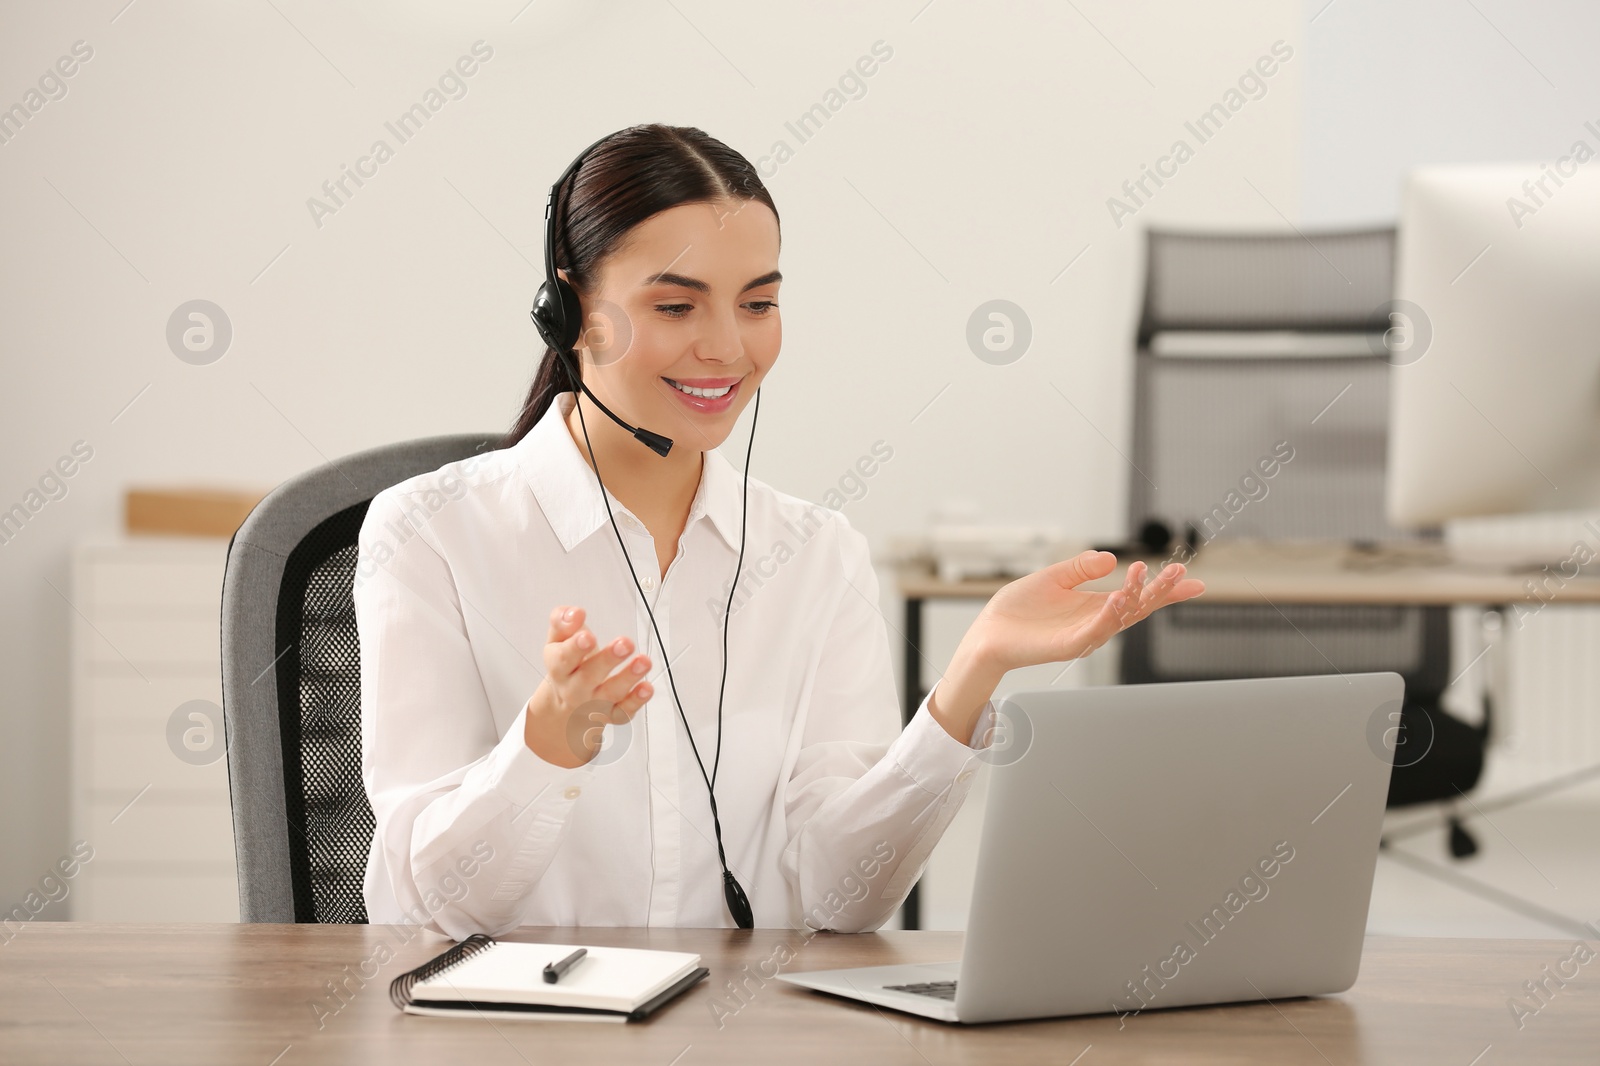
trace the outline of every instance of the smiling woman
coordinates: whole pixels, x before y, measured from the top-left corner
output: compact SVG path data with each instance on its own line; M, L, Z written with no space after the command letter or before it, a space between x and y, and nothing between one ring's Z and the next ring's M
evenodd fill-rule
M1153 609L1202 591L1176 564L1146 585L1140 563L1116 593L1082 592L1076 586L1111 573L1113 558L1090 551L1005 586L979 615L937 686L902 730L877 582L866 540L843 516L772 488L738 471L717 451L752 404L751 448L761 387L781 349L778 210L746 158L697 129L652 125L620 130L581 154L549 191L545 278L532 313L547 347L518 420L501 450L402 482L375 497L362 527L355 604L361 644L364 779L376 823L364 888L371 922L397 922L418 911L423 889L484 839L494 850L469 893L428 914L430 926L457 938L528 924L876 929L892 916L969 790L999 679L1009 668L1080 657ZM805 539L732 618L747 539L764 546L809 522ZM848 899L833 891L880 844L887 855ZM707 595L725 598L720 614L702 610ZM730 744L722 764L725 707Z

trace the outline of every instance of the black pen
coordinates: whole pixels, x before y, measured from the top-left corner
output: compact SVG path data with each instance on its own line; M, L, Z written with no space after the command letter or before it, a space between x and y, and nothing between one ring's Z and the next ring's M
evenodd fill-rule
M560 977L566 973L586 955L587 948L578 948L568 956L560 961L547 964L543 971L543 975L545 983L556 983Z

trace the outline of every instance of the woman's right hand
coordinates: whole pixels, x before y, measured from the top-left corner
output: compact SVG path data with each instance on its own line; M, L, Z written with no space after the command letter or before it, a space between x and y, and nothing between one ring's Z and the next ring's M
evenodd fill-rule
M525 742L534 753L553 765L572 769L586 764L600 750L604 725L626 723L651 697L652 687L644 678L651 666L648 658L642 654L628 661L634 643L624 636L601 648L592 632L584 627L584 609L577 607L557 607L553 612L544 655L547 673L527 704Z

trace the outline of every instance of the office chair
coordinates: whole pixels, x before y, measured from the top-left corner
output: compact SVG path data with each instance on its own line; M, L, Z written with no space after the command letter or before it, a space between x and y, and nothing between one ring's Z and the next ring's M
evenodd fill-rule
M376 448L331 462L280 485L259 503L232 538L227 555L221 606L223 706L242 922L366 923L362 886L374 824L361 774L360 658L352 595L359 531L372 498L383 488L497 446L503 435L471 434L429 438Z
M1219 538L1309 539L1372 542L1437 538L1437 530L1415 535L1392 528L1383 516L1390 362L1382 343L1392 293L1394 229L1314 233L1226 234L1152 231L1147 234L1146 286L1136 342L1130 526L1153 554L1180 538L1200 546ZM1443 711L1439 699L1450 680L1450 608L1347 605L1209 605L1202 600L1169 607L1123 634L1118 669L1125 683L1381 670L1401 673L1407 687L1388 806L1455 800L1476 786L1483 767L1492 709L1485 695L1482 725L1472 725ZM1476 843L1453 808L1448 818L1450 850L1458 858L1476 852ZM1284 440L1294 451L1273 478L1263 478L1257 464ZM1240 509L1222 506L1231 491Z

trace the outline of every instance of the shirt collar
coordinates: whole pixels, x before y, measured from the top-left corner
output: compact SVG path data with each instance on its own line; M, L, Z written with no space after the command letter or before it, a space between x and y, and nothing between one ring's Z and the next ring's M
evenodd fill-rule
M572 409L575 393L559 392L543 416L513 448L525 476L546 517L565 550L569 551L609 522L597 479L567 428L565 419ZM701 480L691 506L685 530L702 517L708 517L729 548L737 548L741 522L742 496L739 474L717 450L705 450ZM607 490L606 495L618 520L629 511Z

